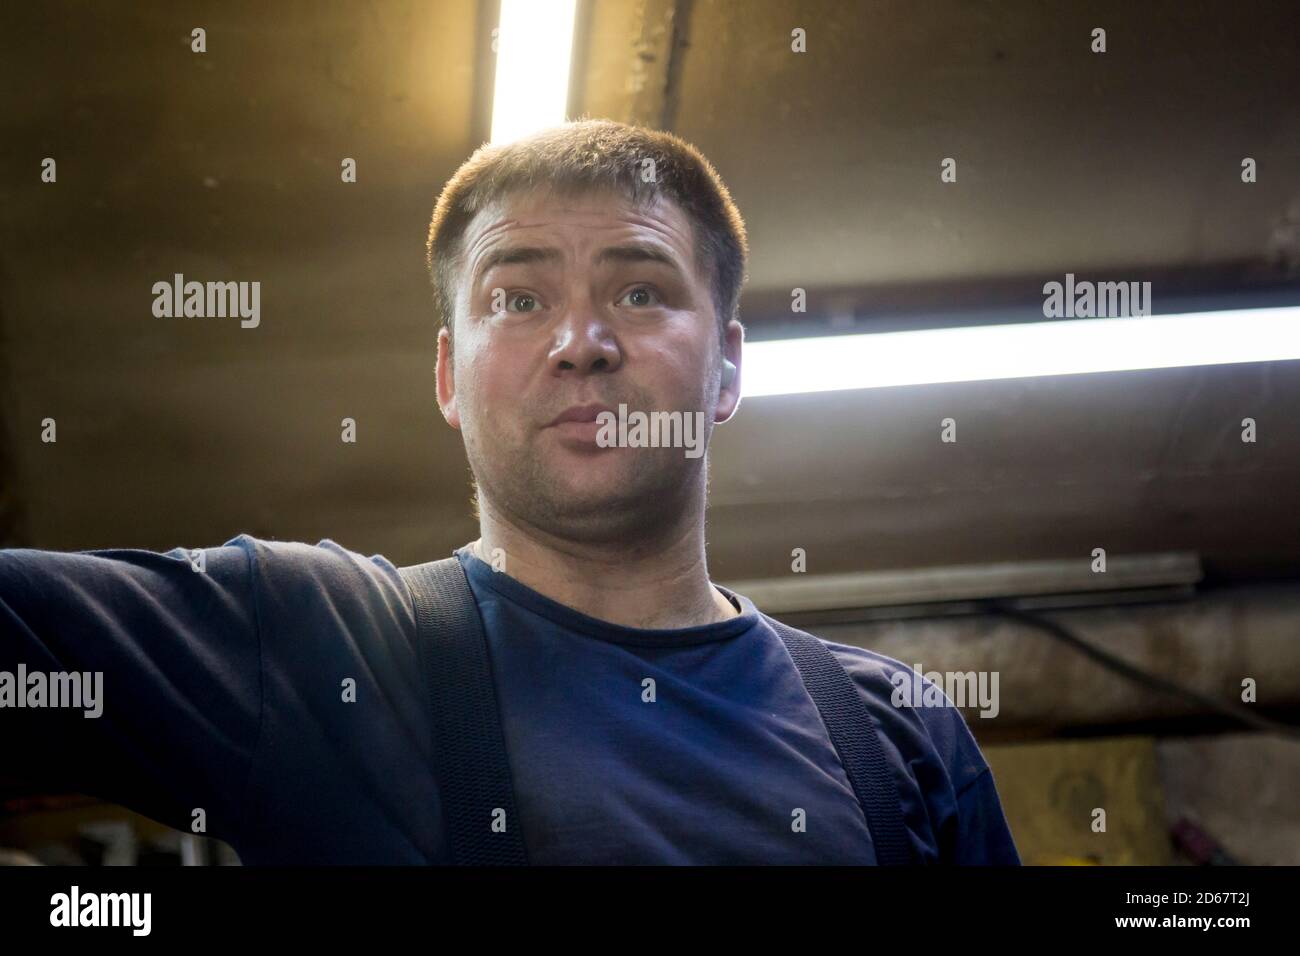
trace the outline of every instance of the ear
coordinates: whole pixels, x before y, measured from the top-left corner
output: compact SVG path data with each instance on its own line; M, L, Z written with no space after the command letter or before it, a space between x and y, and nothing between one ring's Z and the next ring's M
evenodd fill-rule
M715 410L714 423L723 423L730 419L738 408L740 402L742 375L742 352L744 328L738 320L732 318L725 329L725 343L722 357L729 360L737 367L729 383L720 385L718 403Z
M435 372L437 400L444 418L452 428L459 430L461 426L456 400L453 367L453 350L449 331L445 327L440 329L438 337L437 359Z

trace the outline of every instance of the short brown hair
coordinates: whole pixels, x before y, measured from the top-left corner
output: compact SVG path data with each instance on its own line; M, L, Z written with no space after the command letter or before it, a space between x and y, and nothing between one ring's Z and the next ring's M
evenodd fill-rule
M696 148L673 134L607 120L585 118L540 131L528 137L505 144L480 146L440 191L428 233L427 254L437 321L453 331L458 268L462 266L462 235L475 214L495 200L514 192L544 187L563 194L608 189L628 197L637 206L649 205L662 195L676 202L691 222L698 271L710 276L721 341L729 319L738 318L740 290L747 276L748 241L743 219L716 169ZM647 183L642 175L648 161L653 161L654 179Z

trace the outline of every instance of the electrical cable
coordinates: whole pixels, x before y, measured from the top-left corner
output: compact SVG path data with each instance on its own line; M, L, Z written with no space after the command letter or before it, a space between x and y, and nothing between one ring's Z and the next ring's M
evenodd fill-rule
M1065 627L1050 619L1021 610L1004 602L993 602L988 605L991 612L1044 632L1078 651L1108 669L1132 681L1163 693L1189 700L1202 707L1242 722L1256 729L1300 740L1300 727L1259 715L1242 706L1228 704L1157 674L1146 671L1080 638Z

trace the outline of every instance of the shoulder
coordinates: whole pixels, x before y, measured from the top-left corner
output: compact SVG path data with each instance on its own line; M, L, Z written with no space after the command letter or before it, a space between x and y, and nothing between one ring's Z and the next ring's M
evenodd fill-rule
M248 553L262 574L295 573L327 581L354 578L358 575L383 581L400 580L397 567L383 555L366 556L343 546L328 537L315 543L262 538L247 534L241 534L224 543L223 547L237 547Z
M843 644L819 638L836 657L862 692L868 708L883 734L899 751L905 762L932 759L942 766L953 793L959 793L980 778L988 766L962 714L942 688L905 663L860 646Z
M307 618L318 617L341 618L345 621L359 620L373 624L398 621L404 626L412 620L413 614L408 592L397 567L382 555L366 556L327 538L314 543L265 539L242 533L228 542L224 547L238 547L248 554L259 601L267 615L289 614Z
M991 772L961 712L940 686L906 663L864 647L828 640L808 631L800 631L828 648L859 690L881 736L887 759L894 763L906 804L908 796L925 805L932 823L936 825L956 807L958 797Z
M1009 859L1015 852L1005 850L1010 838L991 786L992 774L961 713L941 687L901 661L862 647L830 641L805 631L832 652L857 687L879 733L882 748L897 781L904 820L919 862L947 862Z

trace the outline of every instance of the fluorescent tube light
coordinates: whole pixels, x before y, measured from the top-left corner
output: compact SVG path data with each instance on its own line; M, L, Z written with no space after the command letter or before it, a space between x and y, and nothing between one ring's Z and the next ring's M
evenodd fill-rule
M742 388L745 397L910 385L1300 359L1300 307L1288 307L1121 318L1101 318L764 341L744 344Z
M565 121L575 18L575 0L501 0L497 40L497 53L491 136L492 143L507 142Z

